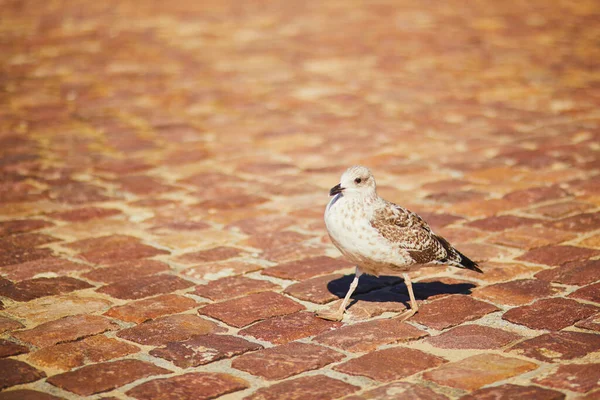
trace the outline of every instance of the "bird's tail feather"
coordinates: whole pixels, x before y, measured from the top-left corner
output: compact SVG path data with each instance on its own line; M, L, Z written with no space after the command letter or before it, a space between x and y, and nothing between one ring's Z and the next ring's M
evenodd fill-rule
M453 266L464 269L468 269L482 273L484 272L479 268L478 264L463 254L455 248L444 238L440 236L436 236L439 241L446 250L448 255L448 257L444 260L440 260L443 262L450 262Z

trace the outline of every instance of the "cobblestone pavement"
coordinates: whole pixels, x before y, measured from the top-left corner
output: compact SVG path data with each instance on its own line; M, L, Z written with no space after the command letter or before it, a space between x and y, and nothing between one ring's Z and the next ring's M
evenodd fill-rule
M600 399L600 71L600 6L596 0L469 1L344 0L60 1L1 1L0 6L0 372L0 399L202 399L392 399ZM351 280L353 268L329 242L322 218L329 191L347 166L360 163L370 167L379 181L381 196L417 211L465 254L481 262L485 275L441 266L417 270L412 276L421 311L405 324L393 318L407 306L406 288L399 277L363 277L353 303L342 324L316 319L313 311L338 305Z

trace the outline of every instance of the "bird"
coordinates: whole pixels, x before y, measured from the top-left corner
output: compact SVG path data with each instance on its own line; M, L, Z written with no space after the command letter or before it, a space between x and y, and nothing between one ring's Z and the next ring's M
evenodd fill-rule
M410 308L399 317L406 320L419 311L408 272L419 265L435 263L449 265L482 273L477 263L473 261L459 251L440 235L435 234L428 224L420 216L413 212L378 196L375 178L368 168L360 165L348 168L341 176L340 183L331 188L329 195L333 197L326 206L324 218L329 237L345 258L356 265L354 278L345 297L337 311L323 310L316 313L319 318L341 322L349 301L358 284L361 274L368 274L378 276L382 273L401 273L409 294Z

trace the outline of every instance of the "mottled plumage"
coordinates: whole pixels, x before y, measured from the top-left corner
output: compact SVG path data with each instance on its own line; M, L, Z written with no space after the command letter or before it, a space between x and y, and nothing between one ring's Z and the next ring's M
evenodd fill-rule
M338 249L352 262L356 264L356 276L345 299L337 313L320 313L321 317L329 319L341 319L350 296L358 283L358 279L362 273L377 275L384 272L408 272L415 264L446 263L456 267L482 272L474 262L454 248L446 239L434 233L426 222L415 213L377 196L375 179L367 167L355 166L350 168L342 175L340 183L331 189L330 195L335 196L329 203L325 212L325 221L330 237ZM412 313L416 312L417 307L408 275L404 275L411 299Z

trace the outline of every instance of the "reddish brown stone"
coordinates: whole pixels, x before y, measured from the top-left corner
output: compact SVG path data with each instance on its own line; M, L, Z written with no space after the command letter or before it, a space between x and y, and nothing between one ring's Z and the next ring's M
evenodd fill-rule
M395 382L372 389L358 395L354 395L343 398L346 400L378 400L401 399L424 400L446 400L449 398L444 395L437 393L430 389L421 385L404 382Z
M18 389L0 393L0 400L63 400L64 398L57 397L49 394L27 389Z
M572 233L549 228L542 226L522 226L515 229L510 229L499 233L490 239L491 243L528 250L544 246L552 245L564 242L572 239L577 236Z
M159 249L140 243L139 239L131 236L121 235L111 235L97 238L86 239L69 244L68 247L81 251L78 257L91 263L104 264L113 264L118 262L156 256L156 255L169 254L166 250Z
M218 327L215 323L203 319L197 316L189 314L180 314L160 318L143 323L134 327L122 330L117 335L118 337L145 345L163 345L169 342L186 340L195 335L200 335L210 333L223 331L223 329Z
M79 395L86 396L111 390L145 377L170 373L171 371L143 361L126 359L113 362L101 363L83 367L77 370L56 375L47 379L47 382L60 388Z
M576 327L595 331L600 332L600 313L598 313L586 319L579 321L575 324Z
M468 243L463 243L457 244L457 248L464 254L466 254L474 260L479 263L492 259L502 259L511 256L512 251L504 247L478 242L472 242ZM476 272L471 271L468 273L472 274Z
M102 333L109 330L114 330L118 329L118 325L103 317L94 315L76 315L66 317L39 325L32 329L12 333L13 336L26 342L31 343L39 347L47 347L59 343L73 341L84 337Z
M175 314L193 308L197 305L196 301L190 298L173 294L167 294L129 303L125 305L113 307L104 314L105 315L128 322L141 323L164 315Z
M68 370L90 363L102 362L121 357L140 351L138 347L124 342L101 335L96 335L73 342L59 344L49 347L44 348L33 353L28 357L32 362L43 367L49 367L64 370Z
M224 210L251 207L261 204L269 200L261 196L242 194L238 195L222 197L215 199L210 199L200 202L196 206L202 209L211 209Z
M0 339L0 358L2 358L21 354L28 353L29 349L25 346L20 345L14 342L2 339Z
M19 329L24 327L24 325L17 321L10 319L6 317L0 316L0 334L8 331L8 332Z
M502 198L511 202L514 204L522 206L533 204L541 201L545 201L563 198L568 196L568 193L563 189L557 186L550 186L546 187L536 187L515 191L507 194Z
M300 339L306 337L316 335L328 330L339 327L342 323L327 321L319 318L308 312L298 312L292 314L266 319L266 320L255 324L250 327L240 330L238 334L252 336L258 339L268 341L272 343L281 344Z
M451 204L475 200L480 199L486 197L485 193L470 190L466 190L458 191L454 190L449 192L447 191L437 193L433 193L426 196L426 199L434 201L440 203L447 203Z
M502 215L498 216L495 216L473 221L467 224L467 226L489 231L502 231L510 228L514 228L523 225L532 225L540 222L540 220L520 217L515 216L511 215Z
M142 161L134 160L129 158L125 159L106 159L99 162L94 166L95 169L120 175L124 174L128 174L145 170L152 168L152 166L147 164Z
M82 277L95 281L106 283L112 283L119 282L131 279L136 279L143 276L156 274L165 271L169 271L169 265L165 263L156 260L142 259L134 260L126 261L114 264L108 267L101 268L97 268L82 275Z
M193 286L194 284L177 276L168 274L159 274L157 275L149 275L116 282L110 284L97 289L98 292L104 293L116 298L123 299L138 299L187 288Z
M350 263L342 259L335 259L324 256L318 256L295 261L288 262L277 266L265 269L261 273L283 279L298 280L303 280L320 275L330 274L330 273L352 267Z
M220 246L211 249L193 252L184 254L177 259L189 263L198 263L211 262L223 260L239 256L244 252L240 249L226 246Z
M172 400L174 395L177 394L177 400L206 400L216 398L225 394L240 391L250 386L247 382L239 378L223 373L201 372L194 372L163 379L157 379L149 381L137 386L125 393L129 396L141 400Z
M573 300L561 298L553 298L539 300L530 305L511 309L504 314L502 318L516 324L524 325L530 328L535 329L560 330L572 325L579 320L584 319L600 311L600 309L596 307L579 303Z
M290 314L304 309L305 307L275 292L263 292L209 305L200 308L198 312L224 322L231 326L242 327L261 320L272 317Z
M244 399L250 400L276 400L284 398L288 400L308 400L312 399L327 400L336 399L352 393L360 389L359 387L322 375L313 375L289 380L264 388L263 387Z
M528 303L538 298L547 297L560 293L564 289L552 286L549 282L533 279L522 279L495 284L476 289L473 294L474 297L496 303L510 305L520 305Z
M427 338L426 342L438 348L453 349L499 349L521 338L521 336L516 334L499 329L480 325L470 324L456 327L444 332L438 336Z
M353 320L367 320L387 312L397 313L405 311L409 300L408 296L400 293L390 288L386 288L381 290L377 290L364 294L354 296L352 301L346 310L346 314ZM328 312L336 311L340 306L342 301L341 299L327 305L324 309Z
M191 278L211 280L217 278L225 276L233 276L255 271L262 269L262 265L240 261L231 261L227 262L206 263L180 271L182 274Z
M54 226L54 224L48 221L32 219L28 219L24 220L16 220L0 221L0 237L8 235L33 231L49 227Z
M317 345L293 342L283 345L244 355L233 360L232 367L264 378L268 380L277 380L282 379L310 370L318 369L333 362L341 360L344 356L336 351Z
M252 279L242 276L236 276L232 277L228 277L213 281L205 285L198 285L195 289L194 294L216 301L224 300L234 297L244 296L250 294L266 291L280 289L279 286L268 281Z
M441 385L448 386L465 390L474 390L486 385L518 375L538 368L536 364L518 359L505 357L495 354L478 354L462 360L446 364L434 370L425 372L423 378L437 383Z
M534 263L556 266L562 265L569 262L585 260L600 254L600 251L586 248L564 245L562 246L546 246L532 250L517 258L517 259Z
M48 214L50 217L66 221L73 222L87 221L88 220L98 218L103 218L116 215L121 214L121 210L107 208L95 207L87 207L83 208L61 212L57 212Z
M118 178L118 182L124 190L139 195L145 195L161 193L176 190L176 187L165 184L153 177L144 175L129 175Z
M47 248L12 248L6 251L5 251L0 254L0 268L16 264L20 264L37 260L49 257L51 257L53 253L51 249Z
M101 298L78 295L71 293L71 294L46 297L35 299L28 302L19 304L8 309L7 313L19 318L26 319L32 323L38 324L53 321L63 317L81 314L91 314L108 310L112 304L111 302Z
M476 300L468 296L460 295L451 295L423 305L412 319L414 321L432 328L440 330L466 322L477 319L489 313L499 310L498 308L490 304Z
M559 389L565 389L576 392L585 393L600 387L600 364L597 363L593 364L582 364L560 365L555 372L542 378L536 378L533 381L539 384Z
M528 211L530 213L547 217L554 218L559 218L573 213L577 213L585 211L594 207L590 204L573 201L566 201L568 202L555 203L543 206L540 206Z
M293 231L282 231L276 232L271 230L267 232L252 235L246 242L249 246L264 250L282 247L291 244L301 242L309 238L309 236Z
M419 372L423 370L438 366L446 362L444 359L423 352L418 350L401 347L395 347L382 350L374 351L336 366L334 368L335 370L352 375L359 375L366 376L377 381L388 382L401 379Z
M0 371L4 371L0 376L0 390L13 386L36 381L46 376L45 373L34 368L28 364L14 359L7 358L5 359L0 359Z
M550 400L562 400L565 398L565 394L555 391L549 389L541 388L537 386L521 386L510 384L503 384L505 385L496 386L477 390L467 395L460 398L460 400L509 400L518 398L523 399Z
M542 271L536 274L535 277L541 280L560 283L568 285L577 285L581 286L595 282L600 280L600 260L588 260L590 261L576 262L569 263L559 267Z
M557 229L572 231L577 232L583 232L592 231L600 228L600 212L596 212L594 213L588 213L580 214L570 217L565 218L557 221L547 223L547 225Z
M316 277L293 284L287 287L284 292L301 300L309 301L319 304L324 304L337 299L344 297L355 275L349 275L335 274ZM399 277L387 276L376 277L369 275L364 275L360 278L360 282L354 293L359 294L371 291L378 288L395 284L401 281Z
M22 281L15 284L8 284L0 287L0 295L4 296L20 302L32 300L36 298L67 293L78 290L89 288L94 286L84 281L69 277L60 277L56 278L40 278Z
M261 216L243 219L228 225L226 228L229 229L233 228L238 229L242 232L248 234L260 234L283 230L296 222L295 219L288 216L276 215L269 215L265 216Z
M165 359L172 362L177 366L181 368L187 368L207 364L225 358L229 358L251 351L261 349L263 346L253 343L241 338L227 335L221 335L208 334L194 336L187 340L179 342L168 342L165 347L155 349L150 351L151 355Z
M52 188L49 194L50 198L60 203L75 204L86 204L94 202L100 202L110 200L110 198L104 194L104 189L94 185L82 182L73 181L58 185Z
M397 319L392 318L390 319L382 319L349 325L330 331L326 332L315 337L314 340L321 343L348 351L355 352L361 352L374 350L381 345L403 341L408 341L418 339L427 336L427 333Z
M600 303L600 282L595 284L594 284L583 287L572 293L568 296L571 297L581 299L597 303Z
M15 249L16 248L27 248L40 246L46 244L55 242L60 241L60 239L47 235L39 233L25 233L21 234L13 235L2 237L0 237L0 249L7 252Z
M509 349L513 352L545 362L557 362L561 360L570 360L585 356L591 352L597 351L600 346L600 335L578 332L574 332L562 331L545 334L519 343Z
M81 263L77 263L67 260L55 257L48 257L9 266L0 267L0 270L5 277L14 281L19 281L32 278L40 274L50 273L54 275L63 276L76 271L85 271L93 268L88 265Z

